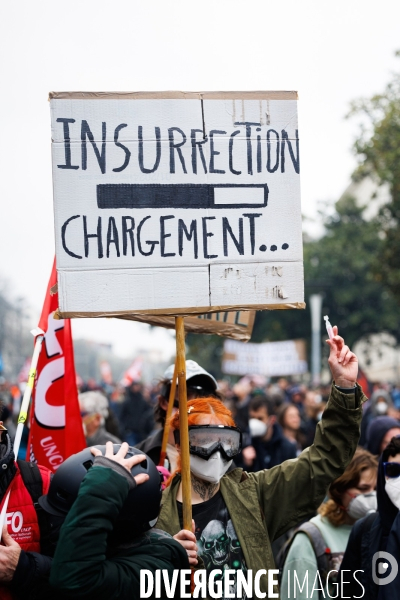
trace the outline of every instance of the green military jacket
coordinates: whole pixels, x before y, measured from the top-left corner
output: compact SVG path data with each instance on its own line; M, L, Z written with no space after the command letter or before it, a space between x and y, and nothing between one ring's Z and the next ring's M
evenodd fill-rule
M88 472L80 487L79 493L62 527L53 562L50 577L50 584L54 590L53 599L96 600L134 600L140 598L140 573L143 568L154 573L155 569L166 570L169 583L173 578L174 570L189 569L187 554L181 545L163 531L151 530L130 543L125 543L111 552L107 541L122 506L128 495L129 485L126 479L110 468L92 467ZM167 599L167 595L163 585L161 585L161 598ZM179 583L174 595L168 597L179 598Z
M220 483L220 489L234 526L245 557L247 568L253 570L253 578L257 571L263 569L267 570L275 568L271 545L272 541L309 516L323 501L330 483L342 474L352 458L358 444L362 414L362 404L366 399L360 387L356 388L355 393L347 394L341 392L333 385L330 397L317 428L313 445L306 449L295 459L288 460L278 466L253 473L247 473L240 469L236 469L223 476ZM181 475L177 475L163 494L162 506L157 526L174 536L181 529L178 515L176 499ZM268 575L261 575L260 591L268 593ZM275 593L279 590L274 586Z

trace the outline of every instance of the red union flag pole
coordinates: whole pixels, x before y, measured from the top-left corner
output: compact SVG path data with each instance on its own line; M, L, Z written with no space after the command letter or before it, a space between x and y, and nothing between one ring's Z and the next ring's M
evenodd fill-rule
M57 277L55 260L53 267L46 294L39 326L45 333L44 340L38 361L36 382L34 388L30 422L31 426L28 445L27 460L36 461L52 470L56 470L65 459L86 447L78 400L70 319L57 320L52 316L58 307Z

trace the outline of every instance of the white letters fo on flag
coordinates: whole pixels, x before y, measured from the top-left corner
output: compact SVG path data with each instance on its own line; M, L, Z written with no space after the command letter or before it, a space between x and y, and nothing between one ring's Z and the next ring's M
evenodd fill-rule
M297 116L297 94L293 92L243 92L203 93L162 92L158 93L52 93L51 98L55 228L60 314L65 317L120 315L129 313L198 314L219 310L304 307L300 190L300 161Z

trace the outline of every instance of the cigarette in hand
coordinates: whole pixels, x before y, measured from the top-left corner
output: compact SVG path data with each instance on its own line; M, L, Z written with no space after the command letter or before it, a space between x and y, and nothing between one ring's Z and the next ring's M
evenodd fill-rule
M325 323L327 332L329 337L329 339L333 339L334 336L333 329L330 323L328 316L324 316Z

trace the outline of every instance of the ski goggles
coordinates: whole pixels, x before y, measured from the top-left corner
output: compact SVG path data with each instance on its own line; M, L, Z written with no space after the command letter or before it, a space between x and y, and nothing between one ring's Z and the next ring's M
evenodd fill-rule
M226 460L230 460L238 454L239 454L242 448L242 432L236 427L220 425L194 425L188 427L189 433L189 445L190 453L207 460L216 452L220 451L223 456ZM174 436L176 444L180 444L180 430L174 430Z
M396 462L384 462L383 464L385 476L389 478L396 478L400 477L400 463Z

